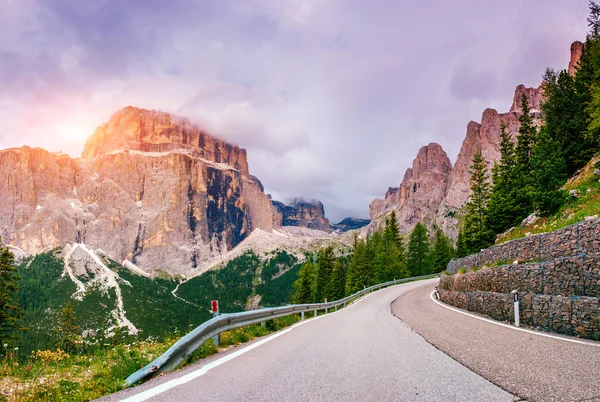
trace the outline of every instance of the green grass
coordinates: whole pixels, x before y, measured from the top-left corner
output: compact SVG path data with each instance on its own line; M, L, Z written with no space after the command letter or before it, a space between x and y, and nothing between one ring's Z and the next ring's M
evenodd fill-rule
M108 345L85 354L69 355L61 351L48 351L19 358L15 354L0 360L0 401L86 401L119 391L124 388L124 380L131 374L157 358L179 339L179 334L161 340L136 341L130 344ZM190 365L227 347L244 343L256 338L272 333L299 321L299 314L267 321L265 326L253 325L221 333L219 348L215 347L211 340L207 341L189 357L182 366Z

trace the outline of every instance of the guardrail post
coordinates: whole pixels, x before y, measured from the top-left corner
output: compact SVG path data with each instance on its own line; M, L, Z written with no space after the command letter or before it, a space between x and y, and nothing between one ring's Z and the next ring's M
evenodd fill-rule
M520 326L519 317L519 295L517 290L514 290L510 293L513 295L514 309L514 318L515 326L518 327Z
M334 308L335 312L337 312L337 304Z
M264 322L261 322L261 327L265 328L266 326L266 321L262 321Z
M304 320L305 317L304 316L305 314L303 310L301 313L301 320Z
M220 332L213 337L213 345L218 348L219 347L220 337ZM213 317L216 317L220 315L220 314L217 310L215 313L214 311Z
M317 310L314 310L314 317L317 317L318 313L317 314Z
M328 314L328 308L325 308L325 314Z

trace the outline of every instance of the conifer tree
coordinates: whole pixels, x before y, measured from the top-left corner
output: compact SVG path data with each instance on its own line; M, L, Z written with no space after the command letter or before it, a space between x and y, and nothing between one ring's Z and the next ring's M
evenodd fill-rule
M330 291L329 286L331 277L334 267L334 255L332 247L327 247L320 250L318 254L317 271L316 292L315 297L317 302L322 302L324 298L329 298Z
M367 241L356 239L354 251L352 259L347 276L346 287L346 294L351 294L368 286L370 286L371 280L371 268L372 258L370 258L369 251L367 246L368 238Z
M558 73L548 68L543 77L544 100L541 106L544 124L549 134L557 143L566 163L566 174L572 175L589 161L595 152L593 142L587 135L587 128L589 111L586 111L586 103L588 88L587 84L578 90L575 80L565 69ZM586 74L577 72L580 82ZM586 69L589 62L582 68Z
M80 327L75 323L77 322L74 310L70 302L66 302L68 303L63 307L58 316L58 325L56 329L56 339L55 343L57 348L71 353L77 351L78 342L80 339ZM116 324L114 329L118 328L118 324Z
M590 31L587 36L580 62L580 66L575 77L577 87L585 104L585 112L589 124L585 133L585 138L592 142L592 151L597 151L600 145L600 36L600 5L593 1L590 1L589 6L590 10L590 14L587 20Z
M303 264L298 272L298 278L293 285L295 291L292 297L292 303L297 304L305 304L314 302L313 291L314 287L315 277L314 273L316 269L310 261L308 261Z
M533 173L532 177L533 197L533 205L535 210L539 211L542 217L554 212L561 206L564 201L564 194L561 188L565 178L565 163L557 143L550 136L544 126L537 137L535 145L532 151L532 158Z
M534 123L533 118L530 113L531 111L528 98L525 92L523 93L521 106L523 112L519 115L518 120L520 124L518 140L517 146L515 152L517 165L521 167L526 175L530 174L532 170L531 163L531 152L535 138L536 131L536 127Z
M454 251L451 244L449 240L441 230L437 228L435 235L433 244L431 250L431 259L433 273L441 272L446 269L449 262L452 259Z
M384 236L386 244L391 242L395 243L397 247L400 247L401 243L400 233L396 214L394 210L392 210L391 214L386 220L386 225L384 231Z
M382 233L378 230L379 231L375 231L369 239L369 246L373 251L373 255L372 268L374 272L375 282L384 282L386 277L387 277L387 273L389 262L387 250L387 245L384 240Z
M429 250L430 244L426 227L419 222L414 228L409 237L407 260L407 270L410 276L416 276L425 275L431 273L432 268L430 259L429 258Z
M466 246L469 252L476 252L493 244L493 240L494 234L487 225L487 210L490 192L490 186L487 174L487 166L479 148L474 154L472 164L469 170L471 194L469 200L466 205L465 221L463 234Z
M330 297L332 301L342 299L345 295L345 290L347 269L346 260L342 258L336 259L334 268L331 279L330 293Z
M515 221L520 214L518 206L515 205L515 193L521 189L515 179L515 168L516 164L515 145L512 139L512 134L506 130L506 125L502 122L500 127L501 129L501 137L500 148L501 154L500 161L493 166L492 171L492 188L489 201L487 215L487 224L490 230L496 233L501 233L515 225Z
M0 245L0 345L9 344L19 338L18 332L24 330L20 322L24 318L25 314L19 305L17 296L19 279L18 272L14 263L14 257L8 248Z
M458 235L456 243L456 256L459 258L465 257L470 254L466 244L464 233L463 229L461 228L458 233Z

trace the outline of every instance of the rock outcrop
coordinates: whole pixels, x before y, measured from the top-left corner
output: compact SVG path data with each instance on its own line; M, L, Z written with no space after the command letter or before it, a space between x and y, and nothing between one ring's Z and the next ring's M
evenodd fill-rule
M337 224L332 224L331 227L337 232L341 233L362 228L362 227L367 226L370 222L370 220L364 219L354 218L348 217L350 218L345 218Z
M201 268L202 262L215 257L238 244L256 228L271 231L273 224L271 204L258 180L249 174L245 150L209 135L186 120L174 117L166 113L128 107L116 113L108 123L97 129L87 142L81 160L41 149L25 147L0 151L0 235L7 243L33 254L71 243L84 243L93 248L103 248L112 259L127 260L147 271L161 269L176 273L193 274Z
M369 230L373 231L390 211L395 209L401 232L406 233L411 230L418 222L425 221L433 224L437 210L446 193L449 176L452 169L451 163L447 155L440 145L435 142L421 148L413 163L412 168L407 169L402 182L396 192L392 187L387 191L385 200L377 199L370 204L370 210L372 222L369 226Z
M328 233L333 231L328 219L325 216L324 206L320 201L316 200L309 202L302 199L296 199L292 201L291 205L287 205L279 201L271 200L273 211L273 226L292 226L301 227L323 231Z
M576 41L571 45L570 50L571 54L568 69L569 74L574 75L578 68L580 59L583 51L583 45L581 41Z

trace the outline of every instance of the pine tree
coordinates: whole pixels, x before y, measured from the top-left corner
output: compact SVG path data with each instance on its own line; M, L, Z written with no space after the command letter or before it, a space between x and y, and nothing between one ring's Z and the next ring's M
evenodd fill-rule
M19 322L24 318L25 314L19 305L17 296L19 279L18 272L14 264L14 257L8 248L0 245L0 345L9 344L19 338L18 332L24 330L23 326Z
M464 233L463 229L461 228L458 233L458 235L456 243L456 257L460 258L468 256L470 254L466 244Z
M493 166L492 171L492 188L488 205L487 218L487 225L489 229L495 233L501 233L516 224L515 220L520 216L519 208L515 203L515 193L520 190L515 178L515 168L516 164L515 145L512 139L512 134L506 130L506 125L502 122L500 127L501 129L501 137L500 148L501 154L500 161Z
M410 276L417 276L429 274L432 270L431 262L429 258L429 249L430 245L427 230L424 225L418 223L410 234L409 238L407 260L406 268Z
M446 269L449 262L453 258L454 251L451 244L449 240L441 230L437 228L435 235L433 244L431 250L431 255L430 259L432 264L432 268L434 273L442 271Z
M588 101L588 84L576 84L576 80L581 81L586 74L585 71L573 77L564 69L558 73L548 68L543 77L544 100L541 106L544 124L549 134L557 143L567 166L566 173L572 175L587 163L595 152L593 142L587 135L587 126L590 112L586 110L586 98ZM583 66L585 70L588 63Z
M387 274L385 281L407 277L406 266L406 247L400 235L397 218L395 211L392 211L389 217L386 221L386 225L384 231L384 240L386 253L387 267Z
M487 166L479 148L474 154L472 164L469 170L471 194L469 200L466 205L465 221L463 233L466 246L469 252L476 252L493 244L493 239L494 235L487 225L487 210L490 193L490 186L487 174Z
M334 256L332 247L327 247L320 250L318 254L318 265L316 288L316 292L315 297L318 302L322 302L324 298L329 298L330 288L329 286L331 277L334 267Z
M339 257L335 262L334 270L333 271L331 280L330 293L331 300L339 300L345 296L345 287L346 283L347 267L345 259Z
M367 244L369 240L368 238L367 241L356 239L354 251L352 259L347 276L346 287L346 294L349 295L370 285L372 275L371 270L372 257L371 259Z
M532 195L533 190L532 185L532 174L533 168L531 162L531 153L535 139L537 129L530 114L530 109L527 96L523 93L522 104L522 113L518 118L520 123L518 140L515 152L516 159L515 174L516 191L513 192L514 202L516 212L515 221L519 221L523 219L533 212Z
M389 263L389 256L387 250L387 244L385 241L384 237L380 231L375 231L372 235L369 240L369 245L373 252L373 259L372 268L375 274L375 282L378 283L386 281Z
M298 279L294 282L293 287L295 290L291 301L295 304L305 304L314 302L314 293L315 271L316 269L310 261L306 261L301 267L298 272Z
M589 124L585 133L585 138L591 142L593 151L597 151L600 145L600 38L600 5L590 0L589 6L590 10L590 14L587 20L590 31L587 36L580 62L580 67L576 75L576 81L586 105L585 109L586 115Z
M564 171L566 167L562 154L558 145L550 136L544 126L537 137L536 143L532 151L532 158L533 173L532 177L533 197L533 205L535 210L539 211L543 217L557 211L564 201L564 194L561 187L565 180L565 176Z
M80 340L80 327L75 323L77 322L74 310L70 302L66 302L68 303L63 307L58 316L56 332L56 339L55 344L57 348L71 353L77 351L78 344Z
M400 237L400 233L396 214L394 210L392 210L391 214L386 220L386 225L384 231L384 236L386 244L391 242L395 243L397 247L401 246L402 241Z

